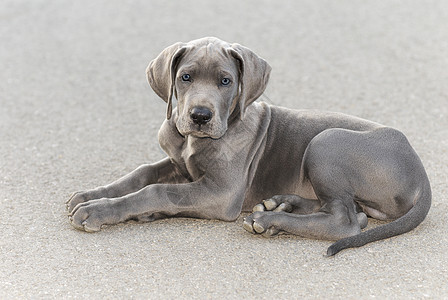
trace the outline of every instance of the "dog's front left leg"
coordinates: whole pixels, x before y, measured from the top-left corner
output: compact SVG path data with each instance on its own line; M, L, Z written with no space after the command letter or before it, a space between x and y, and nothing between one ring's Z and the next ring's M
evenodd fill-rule
M117 198L138 191L149 184L160 183L168 183L181 182L183 178L178 173L175 167L172 163L169 158L166 158L154 164L146 164L139 167L130 173L115 181L110 184L86 191L74 193L70 199L66 203L68 212L71 213L76 206L81 203L96 199L107 198Z
M196 182L181 184L157 184L149 185L137 192L122 197L114 198L106 198L85 202L77 205L70 214L70 220L73 226L78 229L90 232L99 231L102 225L108 225L120 223L133 219L140 219L139 216L144 216L144 220L151 221L163 217L177 216L192 217L210 219L218 219L228 221L235 220L241 211L241 202L244 194L244 190L236 193L228 194L228 189L214 188L206 185L207 179L203 178ZM226 193L224 196L222 190Z

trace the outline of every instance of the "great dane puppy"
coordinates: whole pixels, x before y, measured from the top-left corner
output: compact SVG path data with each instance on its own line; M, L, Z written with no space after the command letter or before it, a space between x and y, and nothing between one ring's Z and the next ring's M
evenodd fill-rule
M233 221L243 211L254 210L244 221L244 228L251 233L269 236L284 232L304 237L338 241L329 247L326 254L330 256L345 248L356 247L410 231L423 221L431 205L430 184L421 161L403 134L397 130L359 118L338 113L288 109L254 101L262 95L268 82L271 69L267 62L248 49L238 44L230 44L215 38L203 38L186 43L177 43L165 49L147 68L147 78L155 93L167 103L167 116L159 132L159 142L168 157L156 163L143 165L114 183L88 191L75 193L67 203L70 221L75 228L90 232L99 231L103 224L115 224L129 220L150 221L168 217L190 217ZM361 231L367 224L367 217L393 221L366 231ZM178 100L176 109L172 108L173 96Z

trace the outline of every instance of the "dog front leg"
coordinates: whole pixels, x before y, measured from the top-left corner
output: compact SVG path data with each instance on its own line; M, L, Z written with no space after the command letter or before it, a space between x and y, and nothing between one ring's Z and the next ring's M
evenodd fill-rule
M177 216L203 218L206 219L218 219L228 221L235 220L241 211L242 201L244 194L244 190L237 192L229 192L231 189L216 188L216 184L206 186L207 179L203 178L196 182L181 184L157 184L149 185L137 192L118 198L106 198L85 202L77 205L70 214L70 220L73 226L78 229L90 232L99 231L102 225L108 225L120 223L132 219L139 219L142 215L144 220L151 221L163 217Z
M133 171L114 182L105 186L101 186L88 191L74 193L66 203L67 209L69 213L79 204L91 200L105 198L117 198L137 191L148 185L156 183L173 183L185 181L187 180L181 176L168 157L154 164L146 164L139 167Z

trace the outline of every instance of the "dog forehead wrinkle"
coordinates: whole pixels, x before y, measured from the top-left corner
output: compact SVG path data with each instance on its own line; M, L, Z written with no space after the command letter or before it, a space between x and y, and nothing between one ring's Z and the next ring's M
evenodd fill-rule
M187 60L199 62L200 63L214 61L218 61L229 60L230 56L222 45L215 46L217 45L210 43L209 44L198 46L192 49L184 58L187 58Z
M231 56L227 50L230 46L229 44L215 38L207 38L192 42L190 49L181 59L178 70L180 68L188 67L187 71L191 71L191 73L196 73L206 71L206 75L221 76L223 74L212 74L207 72L225 71L236 77L238 73L238 65L236 60Z

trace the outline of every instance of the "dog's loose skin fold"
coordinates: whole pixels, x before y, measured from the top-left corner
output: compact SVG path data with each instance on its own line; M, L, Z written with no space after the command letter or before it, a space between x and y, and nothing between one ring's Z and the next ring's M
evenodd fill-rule
M88 191L75 193L67 203L71 223L77 230L98 231L104 224L115 224L129 220L152 221L160 218L181 216L231 221L236 219L242 211L254 210L244 221L244 228L251 233L269 236L284 232L310 238L338 240L326 250L329 257L346 248L355 247L410 231L423 221L431 206L431 193L430 184L421 161L403 134L397 130L369 121L339 113L288 109L254 101L262 95L268 82L271 68L266 62L249 49L237 44L230 44L215 38L205 38L185 43L177 43L167 48L148 65L147 76L151 87L167 104L166 118L159 132L159 143L169 157L156 163L141 166L131 173L108 185ZM366 231L361 231L367 224L367 216L391 222ZM172 98L177 98L177 106L173 109Z

